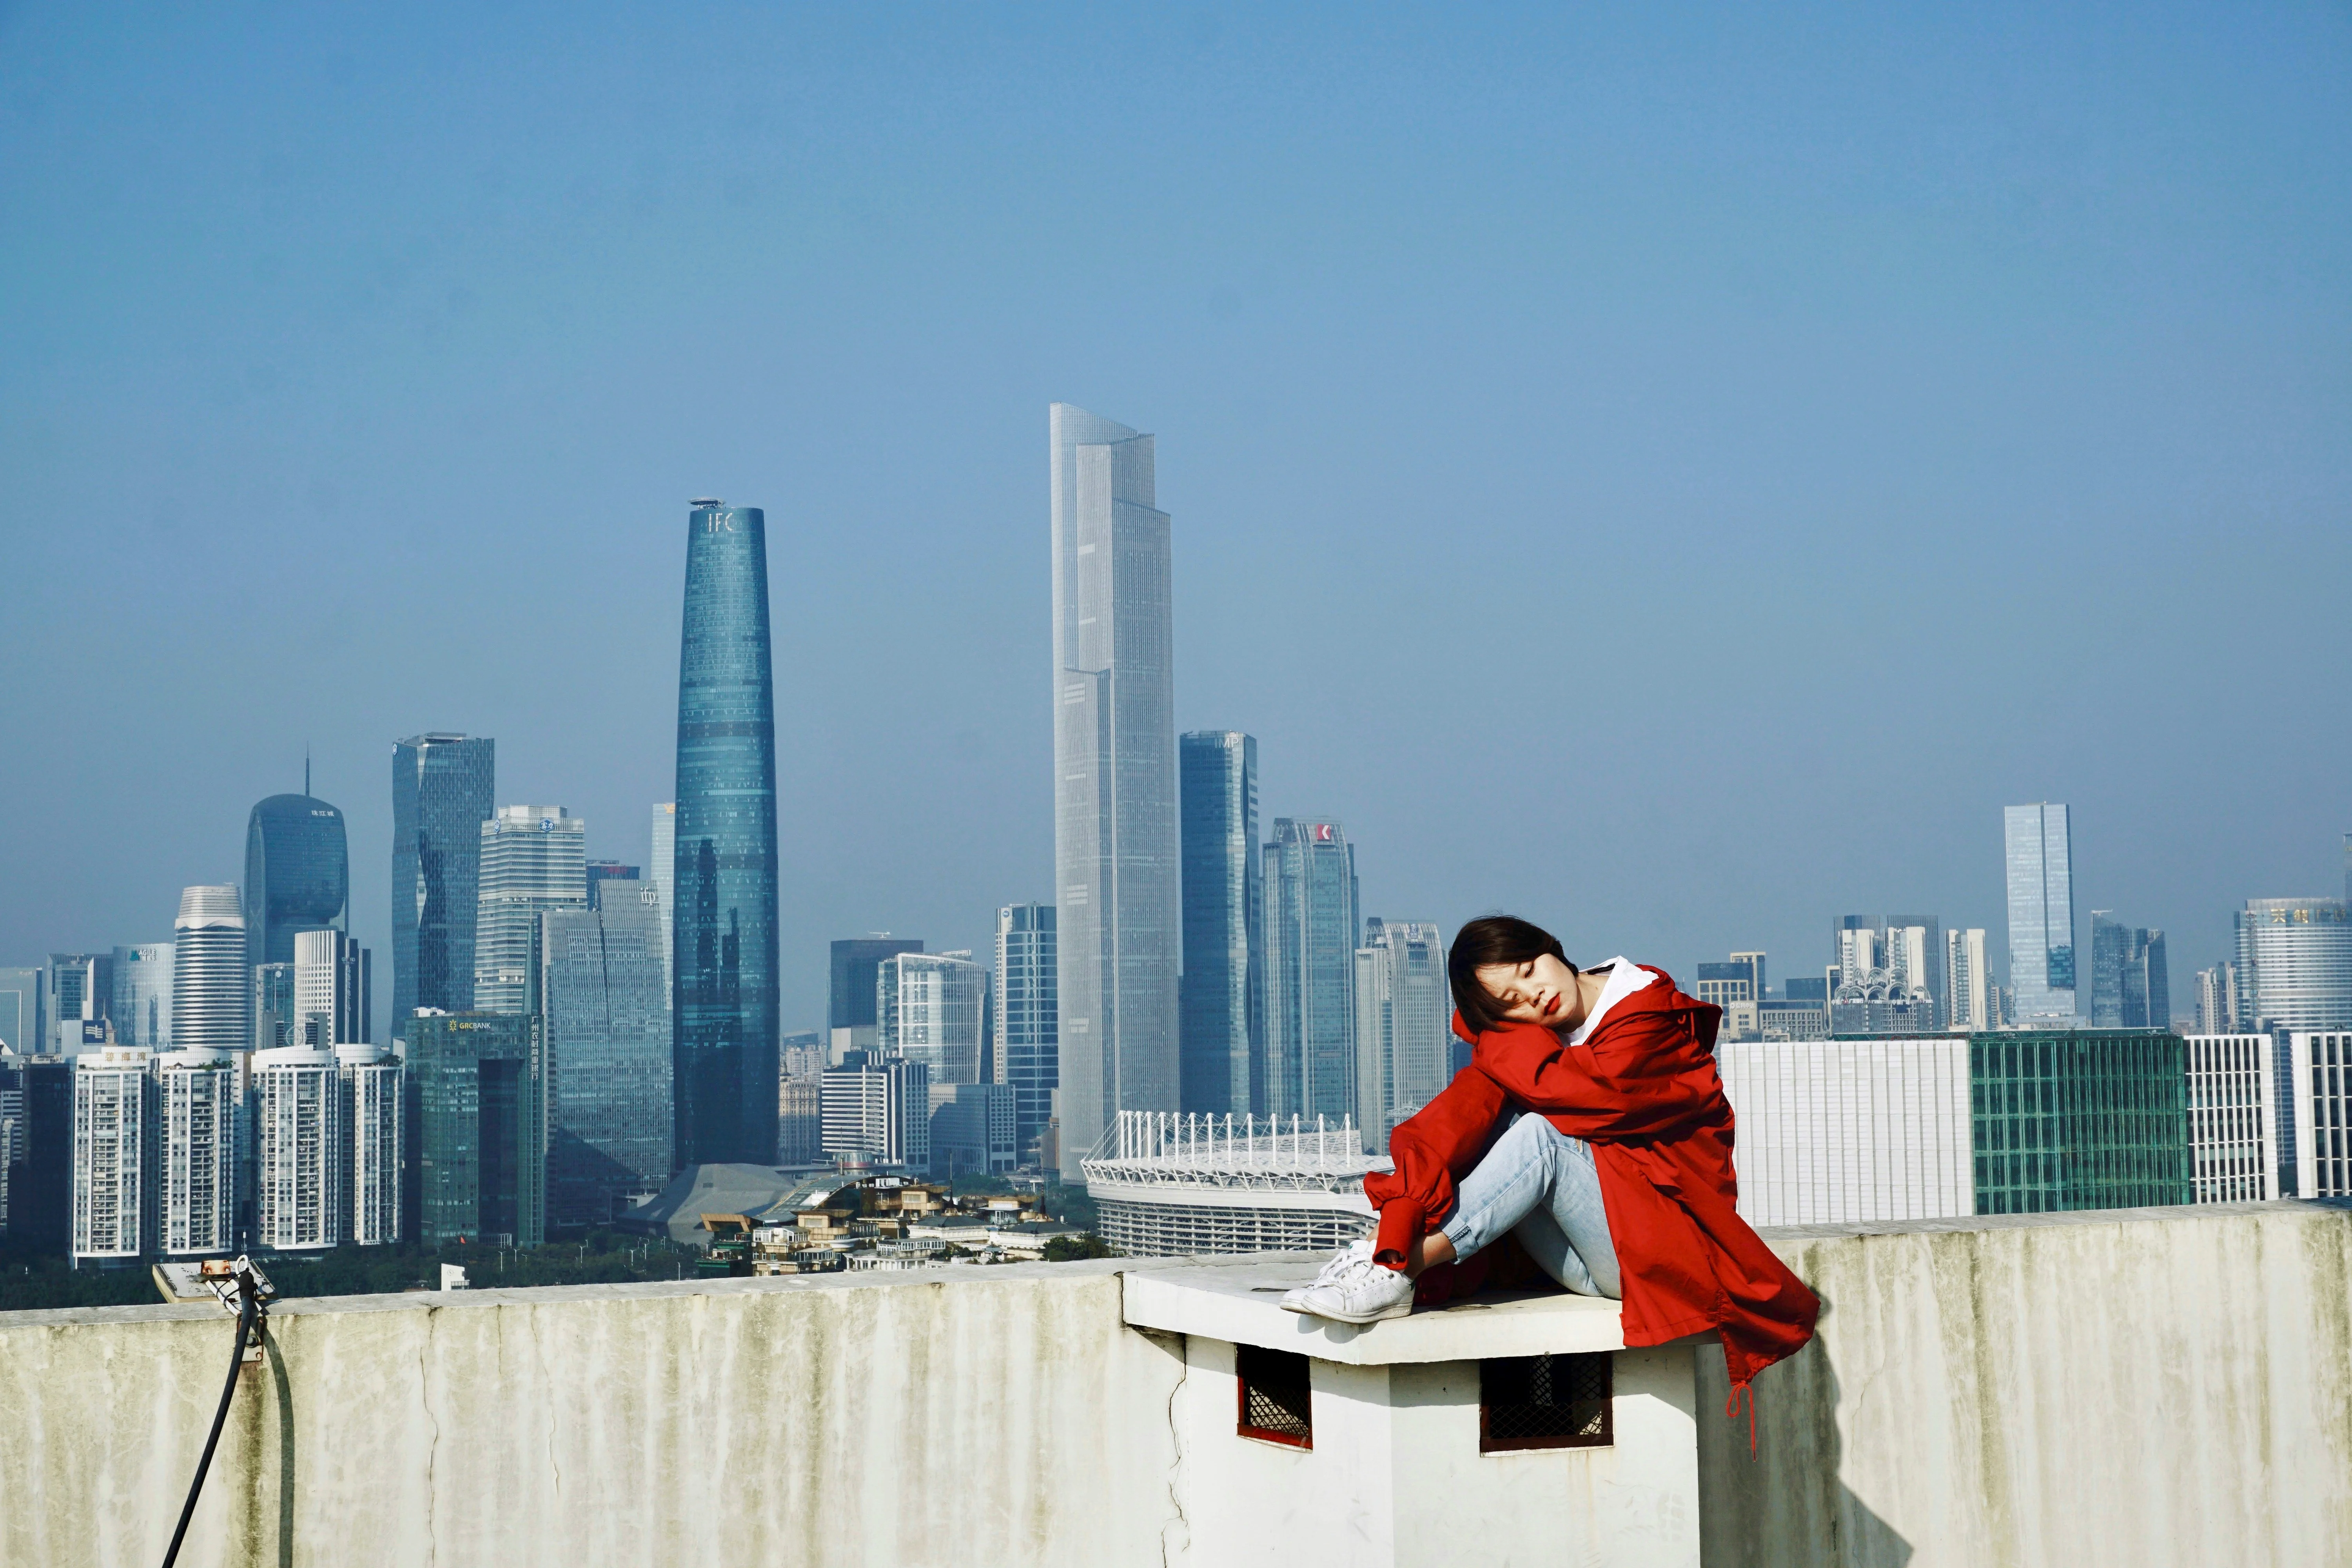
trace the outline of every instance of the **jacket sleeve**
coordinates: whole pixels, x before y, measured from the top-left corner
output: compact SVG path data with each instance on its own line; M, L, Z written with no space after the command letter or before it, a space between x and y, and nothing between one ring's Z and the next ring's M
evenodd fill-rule
M1474 1067L1463 1069L1439 1095L1391 1132L1389 1145L1394 1170L1366 1175L1363 1191L1381 1214L1375 1251L1385 1258L1393 1252L1400 1259L1412 1242L1440 1226L1454 1206L1456 1182L1475 1165L1507 1103L1501 1088Z

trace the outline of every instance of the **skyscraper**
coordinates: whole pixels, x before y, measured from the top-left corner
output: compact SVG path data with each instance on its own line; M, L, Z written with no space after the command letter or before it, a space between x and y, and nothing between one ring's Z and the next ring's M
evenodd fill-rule
M471 1007L474 973L480 826L493 812L495 746L491 739L436 732L409 737L395 744L393 771L392 922L394 967L393 1037L405 1037L408 1019L420 1006L455 1012Z
M1182 967L1181 985L1181 1109L1190 1111L1244 1114L1265 1110L1254 1084L1263 1076L1264 895L1259 859L1256 742L1239 731L1193 731L1180 739Z
M74 1057L71 1250L74 1258L106 1265L134 1262L151 1254L157 1234L156 1106L151 1053L137 1047L103 1045Z
M877 972L877 1019L878 1046L881 1053L923 1063L930 1086L980 1083L990 972L963 952L938 954L901 953L881 961Z
M763 511L701 499L689 514L680 666L673 932L675 1157L681 1166L709 1162L766 1163L774 1158L780 1017L777 973L778 862L772 682Z
M897 953L923 952L923 941L877 934L863 938L835 940L830 944L827 1029L828 1060L837 1064L848 1050L878 1050L877 976L880 964Z
M370 951L337 930L311 930L295 934L293 1021L288 1044L306 1044L320 1048L371 1042L372 965Z
M236 885L202 885L184 888L174 925L175 949L173 971L173 1036L175 1048L202 1050L240 1050L250 1045L250 983L247 972L247 931Z
M0 1047L21 1056L46 1054L51 1047L44 1020L43 994L45 983L44 971L37 967L0 968Z
M342 1088L333 1050L295 1046L256 1052L252 1065L257 1181L256 1243L275 1251L315 1251L333 1248L343 1239L341 1206L346 1155Z
M160 1052L171 1047L171 1011L174 945L163 943L117 946L112 952L112 999L109 1011L121 1042Z
M651 807L650 853L646 873L657 892L663 965L665 1007L670 1006L674 989L674 972L671 951L674 919L674 897L676 827L676 803L656 803Z
M2077 988L2071 878L2071 845L2069 808L2062 804L2040 803L2004 808L2004 826L2011 990L2020 1024L2072 1019L2077 1013Z
M1931 1003L1931 1027L1942 1028L1949 1020L1948 976L1943 929L1937 917L1896 914L1886 918L1885 937L1890 982L1909 994L1925 994Z
M587 907L584 820L568 815L562 806L519 805L499 806L491 818L479 824L478 911L476 924L473 1011L517 1013L526 1011L538 915L543 910Z
M1278 1116L1326 1117L1334 1124L1357 1111L1354 987L1356 935L1361 930L1352 847L1337 823L1277 818L1263 854L1265 902L1267 1111Z
M1032 903L1003 907L998 912L996 946L997 1036L994 1056L995 1077L1015 1090L1016 1146L1024 1161L1052 1114L1052 1099L1058 1083L1058 1041L1056 914L1055 906Z
M43 1016L49 1037L39 1049L47 1054L71 1054L79 1049L87 1036L83 1025L96 1025L108 1019L112 990L111 953L52 953L43 973Z
M1065 1181L1083 1180L1080 1163L1122 1109L1176 1110L1180 1093L1178 977L1181 959L1172 668L1170 517L1156 509L1155 438L1058 402L1049 411L1053 600L1053 710L1055 716L1055 833L1062 1092L1059 1160Z
M1365 944L1354 954L1358 1094L1357 1118L1367 1152L1386 1152L1390 1131L1436 1096L1450 1079L1452 1005L1447 982L1445 948L1434 923L1382 921L1377 918L1366 921Z
M2250 1026L2245 1021L2248 1016L2242 1001L2238 968L2235 963L2223 963L2197 972L2196 1031L2201 1035L2223 1035L2238 1033Z
M342 1233L346 1242L362 1246L385 1245L401 1239L401 1182L403 1164L404 1068L390 1050L362 1043L338 1045L334 1050L340 1086L338 1104L344 1133L345 1157L338 1168Z
M1951 929L1945 932L1947 978L1949 1000L1948 1026L1954 1030L1985 1030L1993 1027L1990 993L1990 978L1987 966L1986 932L1982 928Z
M2352 906L2340 900L2313 899L2251 899L2236 917L2239 981L2247 1029L2326 1030L2352 1026Z
M537 1018L527 1015L466 1014L421 1015L411 1019L404 1090L408 1140L415 1151L404 1205L415 1217L417 1237L429 1248L463 1237L485 1243L504 1237L506 1245L536 1246L544 1240L546 1162L544 1076Z
M251 964L293 962L293 936L307 930L348 931L348 859L345 824L341 810L309 795L306 767L306 792L269 796L255 805L249 816L243 893Z
M2112 919L2108 910L2093 910L2091 1021L2095 1027L2131 1028L2170 1026L2168 975L2163 931L2130 927Z
M659 1188L672 1173L671 1047L668 1005L662 987L660 901L656 886L640 880L614 879L603 882L593 909L551 910L541 915L540 1003L544 1028L549 1101L548 1214L551 1224L604 1224L615 1217L628 1194Z

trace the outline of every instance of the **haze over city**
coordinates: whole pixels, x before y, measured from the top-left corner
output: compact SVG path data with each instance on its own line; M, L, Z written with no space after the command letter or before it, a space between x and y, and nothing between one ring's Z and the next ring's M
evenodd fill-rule
M2351 115L2342 92L2352 30L2341 12L2176 10L2157 26L2014 9L1947 17L1675 11L1616 21L1525 13L1157 13L1105 27L1076 11L654 16L572 9L404 17L112 16L20 5L0 15L0 559L6 563L8 782L0 959L168 939L181 887L238 879L250 805L302 781L349 816L353 936L387 943L391 742L428 729L496 736L499 800L559 803L587 820L590 855L643 862L647 804L672 797L685 502L706 495L766 510L777 682L782 1026L819 1024L828 940L879 930L981 949L999 904L1052 897L1045 407L1067 399L1158 437L1158 505L1172 516L1176 725L1256 735L1265 815L1334 817L1358 847L1364 912L1444 925L1505 908L1553 925L1577 957L1628 952L1673 967L1761 948L1780 973L1819 971L1834 915L1913 907L2001 935L2000 807L2071 804L2076 904L2169 931L2177 1011L2247 897L2336 892L2351 816L2339 628L2351 555Z

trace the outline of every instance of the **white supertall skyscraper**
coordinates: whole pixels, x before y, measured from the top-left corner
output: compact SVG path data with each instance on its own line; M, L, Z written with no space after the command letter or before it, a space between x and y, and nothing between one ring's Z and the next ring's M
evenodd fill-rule
M512 1014L525 1011L537 915L542 910L587 907L584 820L568 815L562 806L503 805L479 827L478 913L476 926L473 1005L476 1010Z
M1120 1110L1175 1110L1179 1104L1178 978L1181 963L1176 757L1173 723L1170 517L1156 509L1154 438L1069 405L1053 404L1049 415L1053 605L1053 666L1060 1085L1060 1165L1066 1181L1083 1180L1079 1163Z
M250 991L246 922L237 886L233 884L192 886L184 889L174 927L175 947L173 967L172 1045L184 1049L240 1050L250 1047Z
M2071 873L2071 842L2068 807L2062 804L2040 803L2004 808L2004 828L2011 987L2019 1023L2071 1019L2077 1014L2077 989Z

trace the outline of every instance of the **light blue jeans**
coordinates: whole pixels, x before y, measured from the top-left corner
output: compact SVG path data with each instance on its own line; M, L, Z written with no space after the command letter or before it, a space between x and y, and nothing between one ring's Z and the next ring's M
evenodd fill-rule
M1573 1293L1622 1300L1619 1265L1610 1235L1591 1145L1559 1132L1543 1115L1520 1114L1500 1136L1460 1184L1455 1210L1442 1228L1459 1258L1467 1258L1510 1231L1540 1268Z

